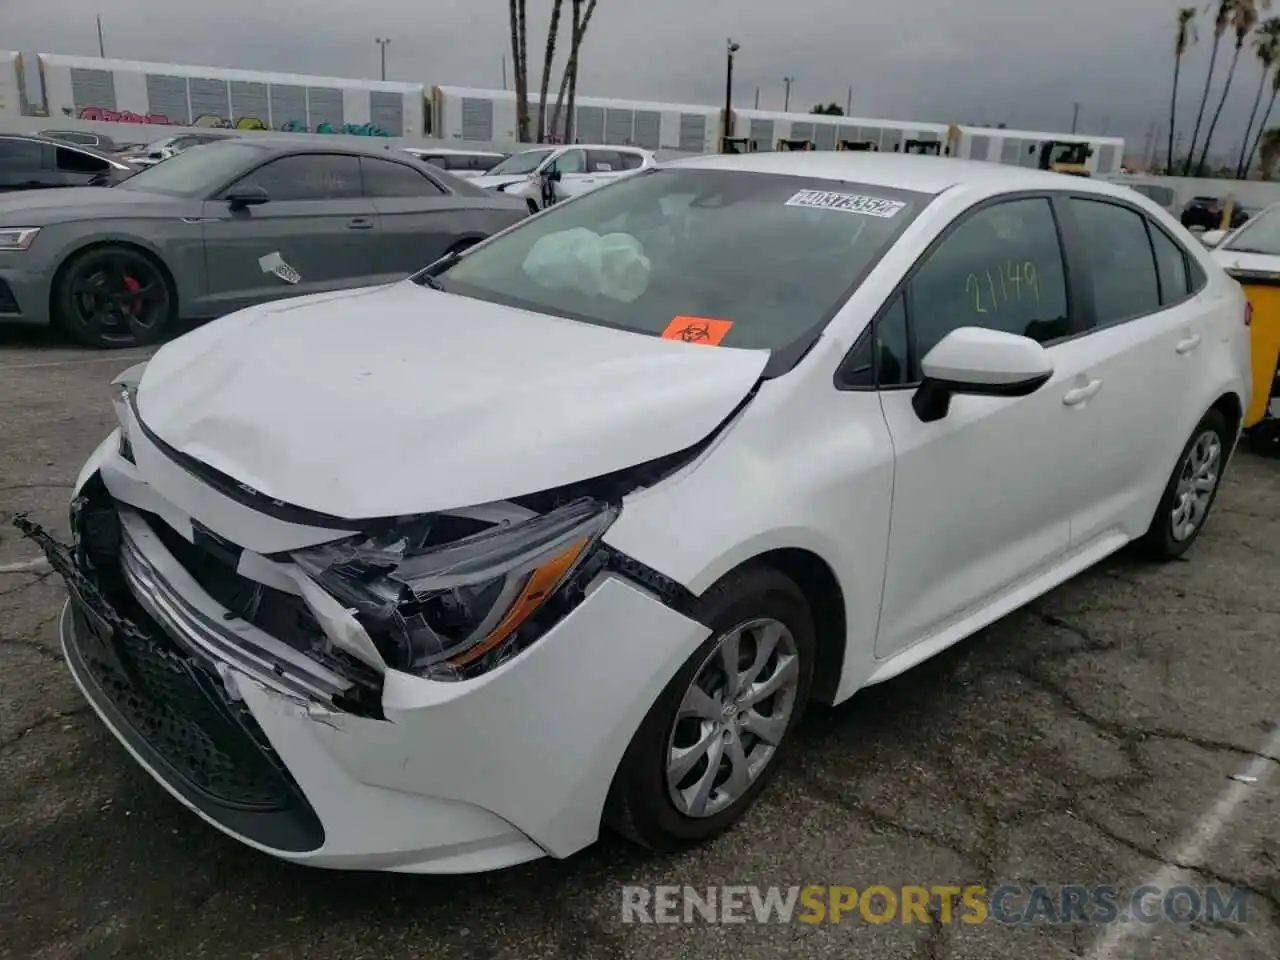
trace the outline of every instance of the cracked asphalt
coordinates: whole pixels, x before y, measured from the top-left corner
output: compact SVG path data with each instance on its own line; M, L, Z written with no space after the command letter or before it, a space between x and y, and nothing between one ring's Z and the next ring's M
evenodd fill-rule
M82 702L57 653L56 619L65 595L61 582L38 571L0 575L0 958L244 958L525 960L567 957L817 957L949 960L1087 958L1268 958L1280 956L1280 772L1274 759L1259 760L1280 715L1280 461L1244 451L1236 458L1206 532L1184 562L1154 567L1118 556L894 682L867 691L837 709L813 709L787 768L739 827L710 846L674 858L647 856L610 837L572 859L466 878L339 874L287 866L241 847L190 815L138 769ZM918 923L762 924L626 924L620 915L623 885L958 885L1108 884L1126 892L1153 878L1200 887L1217 883L1247 889L1247 920L1144 925L1119 938L1108 928L1083 924ZM7 522L19 510L65 534L67 495L83 460L110 427L107 381L139 356L78 351L45 337L0 329L0 568L35 556Z

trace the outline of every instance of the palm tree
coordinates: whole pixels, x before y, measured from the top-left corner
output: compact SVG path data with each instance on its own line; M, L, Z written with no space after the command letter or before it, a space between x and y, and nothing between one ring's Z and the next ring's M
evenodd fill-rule
M580 49L590 20L596 6L597 0L587 0L585 13L582 12L583 0L572 0L572 16L574 27L571 36L571 49L552 119L552 129L560 129L561 107L568 106L564 126L564 141L570 144L574 139L576 92ZM568 95L566 104L566 91Z
M1189 47L1199 41L1195 22L1198 11L1193 7L1182 7L1177 14L1177 28L1175 42L1175 65L1171 98L1166 169L1166 173L1172 174L1174 161L1173 153L1174 147L1174 132L1176 124L1176 111L1181 59Z
M537 142L543 143L547 132L546 121L548 114L547 104L551 71L553 65L559 22L563 0L553 0L552 10L545 51L544 62L541 80L537 134Z
M1238 0L1219 0L1214 21L1214 43L1201 101L1192 137L1182 175L1190 175L1193 157L1215 70L1217 55L1221 40L1232 20L1233 12Z
M1268 105L1259 122L1257 132L1254 137L1249 153L1249 159L1246 165L1246 171L1252 164L1252 159L1258 153L1264 130L1277 98L1280 94L1280 70L1276 70L1272 76L1271 94Z
M517 120L517 138L519 142L528 142L530 121L528 101L527 60L526 0L509 0L509 11Z
M1254 38L1256 54L1263 68L1255 98L1241 146L1241 152L1237 167L1236 178L1246 178L1252 162L1252 153L1249 149L1249 145L1265 85L1273 66L1280 57L1280 18L1272 17L1263 22L1258 29ZM1266 117L1264 116L1259 126L1259 132L1265 125Z
M1260 134L1260 147L1259 162L1262 180L1271 180L1277 164L1280 160L1280 128L1270 128Z
M1214 133L1227 99L1243 46L1257 25L1259 17L1259 8L1270 9L1270 0L1234 0L1231 15L1231 24L1236 36L1233 55L1222 93L1204 141L1197 169L1203 169Z

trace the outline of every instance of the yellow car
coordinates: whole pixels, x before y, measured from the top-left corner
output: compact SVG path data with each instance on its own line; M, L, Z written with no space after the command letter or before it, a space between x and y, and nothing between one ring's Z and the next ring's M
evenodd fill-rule
M1251 337L1253 397L1242 424L1246 430L1270 440L1280 441L1280 204L1274 204L1261 211L1244 224L1232 231L1208 231L1201 235L1201 242L1212 249L1214 258L1243 286L1251 307Z

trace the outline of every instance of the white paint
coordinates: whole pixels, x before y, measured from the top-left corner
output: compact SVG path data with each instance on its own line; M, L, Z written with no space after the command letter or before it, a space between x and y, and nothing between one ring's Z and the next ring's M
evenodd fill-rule
M44 556L24 561L21 561L5 565L0 565L0 575L8 574L41 573L51 569L49 562Z
M0 370L16 370L49 368L72 365L123 362L148 359L149 354L127 354L114 352L108 354L86 357L79 357L55 361L41 361L25 363L0 364Z
M1229 824L1245 801L1271 778L1280 762L1280 725L1259 749L1259 754L1220 796L1214 805L1197 820L1167 864L1136 887L1150 886L1165 890L1175 885L1181 872L1198 867L1224 828ZM1135 939L1151 937L1155 925L1146 924L1131 918L1129 922L1111 925L1089 956L1089 960L1111 960L1120 956L1118 951Z
M282 255L277 251L260 257L258 263L263 273L271 273L288 283L294 285L300 282L301 276L296 270L284 261Z

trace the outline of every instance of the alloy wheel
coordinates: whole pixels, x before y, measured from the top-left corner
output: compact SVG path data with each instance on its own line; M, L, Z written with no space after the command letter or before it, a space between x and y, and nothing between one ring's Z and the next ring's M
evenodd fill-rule
M666 779L670 799L679 813L695 818L711 817L729 807L747 792L773 758L791 722L799 691L800 666L796 643L791 631L777 619L754 619L725 632L695 674L682 699L668 739Z
M170 308L168 287L156 266L147 258L129 251L105 250L79 261L68 278L71 321L88 335L103 344L126 345L149 341L157 328L167 320Z
M1210 430L1201 433L1187 452L1180 469L1170 516L1172 538L1181 543L1193 536L1205 519L1221 474L1222 445L1217 432Z

